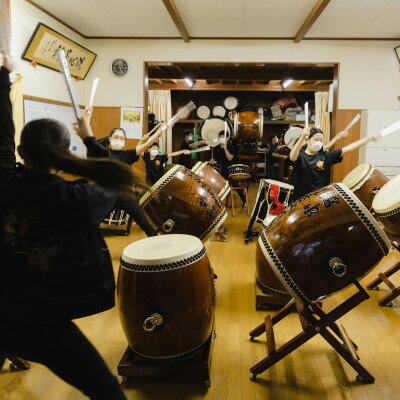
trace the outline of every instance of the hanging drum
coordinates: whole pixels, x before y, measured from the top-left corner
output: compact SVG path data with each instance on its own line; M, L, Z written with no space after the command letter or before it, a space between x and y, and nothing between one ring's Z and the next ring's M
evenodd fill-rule
M290 295L301 302L308 303L318 300L347 286L367 273L389 252L391 245L383 230L368 210L355 195L344 184L334 184L310 193L289 205L289 207L278 215L261 234L259 244L267 262Z
M288 129L284 135L284 142L287 146L287 148L292 149L297 141L300 137L303 131L303 128L293 126Z
M215 106L212 112L213 116L217 117L221 117L224 118L226 114L226 109L222 106Z
M208 145L215 148L219 143L219 132L225 130L225 125L227 128L227 139L228 141L232 132L232 126L226 119L219 117L209 117L200 124L199 131L201 138L209 142Z
M239 101L236 97L232 96L228 96L224 101L224 106L227 110L231 111L237 109L237 108L239 105Z
M353 191L365 206L370 210L374 198L379 189L387 183L389 179L372 165L370 164L361 164L355 168L344 178L342 183L346 185L349 189Z
M386 183L377 193L373 200L372 207L375 213L375 214L386 230L398 240L400 239L400 175L398 175Z
M211 113L211 112L210 108L204 105L198 107L196 112L198 117L203 120L209 117Z
M264 122L263 112L258 113L254 111L242 111L236 114L235 113L234 126L234 134L240 142L245 143L256 143L262 140L263 134L263 120Z
M227 213L219 198L201 178L188 169L180 165L176 165L160 178L140 200L140 204L143 210L155 229L159 229L164 233L177 233L193 235L205 241L213 231L219 227L225 220Z
M213 192L218 195L219 198L222 202L230 192L230 187L229 182L222 177L222 175L213 168L206 162L199 162L190 170L202 178L210 187Z
M212 270L204 246L199 239L188 235L167 235L148 238L134 242L125 248L121 256L117 287L117 300L122 326L131 349L137 355L156 362L169 361L190 355L208 340L212 332L214 321L215 295Z

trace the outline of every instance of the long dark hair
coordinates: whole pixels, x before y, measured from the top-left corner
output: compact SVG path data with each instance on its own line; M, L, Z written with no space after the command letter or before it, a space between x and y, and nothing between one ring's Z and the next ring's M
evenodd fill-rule
M69 152L70 139L70 135L66 126L58 121L51 119L38 119L30 122L25 125L21 133L21 148L25 159L31 163L33 167L46 171L52 168L86 178L109 190L117 192L120 196L129 197L133 196L133 187L138 188L147 188L142 179L135 174L131 167L115 160L104 158L90 158L84 159L77 157Z

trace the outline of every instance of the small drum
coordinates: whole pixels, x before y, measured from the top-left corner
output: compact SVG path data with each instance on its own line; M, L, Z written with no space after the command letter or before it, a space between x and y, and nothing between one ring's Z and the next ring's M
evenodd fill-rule
M286 208L290 202L292 194L294 190L294 186L286 183L274 180L268 179L264 179L263 184L265 187L266 192L265 193L265 199L261 203L257 216L257 222L264 224L265 218L268 217L268 212L273 203L270 194L272 185L276 185L279 186L279 192L278 199L279 203L283 204Z
M352 190L367 208L371 209L373 199L380 188L386 184L389 179L372 165L370 164L361 164L346 175L342 182L344 184Z
M239 101L236 97L232 96L228 96L224 101L224 106L226 109L231 111L237 109L237 108L239 105Z
M300 137L303 131L303 128L293 126L288 129L284 135L284 142L287 146L287 148L292 149L297 141Z
M219 132L225 130L225 127L227 127L227 141L232 133L232 125L228 121L228 120L221 117L209 117L203 121L200 125L199 130L200 135L202 139L213 143L208 143L209 146L214 147L219 144Z
M264 117L262 112L259 113L254 111L243 111L235 114L234 127L234 134L240 142L245 143L256 143L262 140L263 134Z
M210 108L204 105L198 107L196 112L198 117L203 120L209 117L211 113L211 112Z
M100 232L106 235L110 235L119 236L117 235L125 236L129 235L132 223L132 219L129 214L120 209L113 209L102 221L99 226Z
M210 234L220 226L226 218L227 214L226 210L218 197L200 177L188 169L180 165L176 165L160 178L140 200L140 204L143 210L155 229L159 229L164 233L176 233L189 234L197 237L204 241L208 238Z
M278 215L261 234L259 243L267 263L292 297L304 303L313 302L346 287L355 280L361 278L367 273L389 252L391 245L383 230L368 210L351 190L342 184L333 184L324 188L314 191L291 203L289 207Z
M241 180L245 179L250 178L249 170L249 166L245 164L234 164L229 166L228 165L229 178L233 179L234 180Z
M211 335L214 322L215 294L212 271L204 246L199 239L188 235L167 235L148 238L135 242L126 247L121 256L117 287L117 297L121 323L130 347L135 354L153 361L168 361L189 355L202 346Z
M202 178L210 187L212 191L217 194L220 200L223 201L230 192L230 186L228 181L223 178L221 174L208 164L208 163L200 161L190 170Z
M399 241L400 237L400 175L398 175L386 183L378 192L373 200L372 207L378 219L389 233L395 236Z
M226 109L222 106L215 106L213 109L212 114L213 112L213 116L220 117L224 118L226 114Z

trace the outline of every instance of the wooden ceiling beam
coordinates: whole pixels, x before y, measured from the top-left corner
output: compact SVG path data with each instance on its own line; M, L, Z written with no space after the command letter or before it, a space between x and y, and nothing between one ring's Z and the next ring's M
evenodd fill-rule
M328 5L330 2L330 0L318 0L316 4L311 11L297 33L294 39L294 43L299 43L304 37L308 32L317 20L321 14Z
M174 0L162 0L170 15L173 21L181 36L185 43L189 43L190 41L190 37L178 10L174 2Z

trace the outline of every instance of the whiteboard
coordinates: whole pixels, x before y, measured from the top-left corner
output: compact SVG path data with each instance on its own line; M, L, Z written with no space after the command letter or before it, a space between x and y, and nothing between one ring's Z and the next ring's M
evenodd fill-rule
M25 124L33 120L43 118L49 118L54 119L63 123L66 125L71 136L70 149L73 154L82 158L86 158L87 149L80 137L75 133L72 127L72 123L76 121L75 115L71 106L61 105L53 103L30 99L24 99L24 116Z

